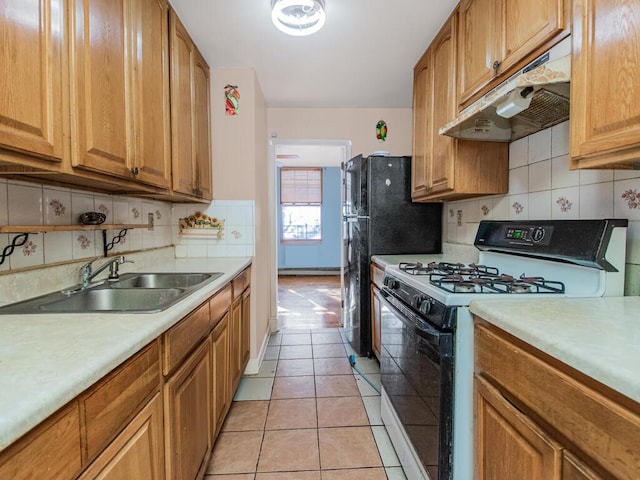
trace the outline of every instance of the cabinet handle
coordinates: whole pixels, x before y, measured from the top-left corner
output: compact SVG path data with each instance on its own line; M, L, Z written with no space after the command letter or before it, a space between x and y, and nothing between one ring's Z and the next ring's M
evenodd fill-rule
M498 74L498 70L500 66L500 62L496 60L493 64L492 66L494 71L494 74L496 75Z
M137 176L139 173L139 168L137 167L133 167L131 170L132 174L135 176Z

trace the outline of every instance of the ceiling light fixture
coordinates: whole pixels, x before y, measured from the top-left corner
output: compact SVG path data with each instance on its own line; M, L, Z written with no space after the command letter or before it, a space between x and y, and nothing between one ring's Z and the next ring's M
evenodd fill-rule
M272 0L272 20L275 26L281 31L287 34L295 36L305 36L310 35L318 31L323 27L326 17L324 9L324 0Z

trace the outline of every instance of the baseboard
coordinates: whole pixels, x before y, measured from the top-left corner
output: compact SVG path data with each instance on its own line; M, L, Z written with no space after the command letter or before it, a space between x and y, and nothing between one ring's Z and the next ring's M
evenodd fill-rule
M340 275L340 267L336 268L302 268L280 269L278 271L278 276L293 276L298 275L315 276L319 276L323 275L332 276Z
M278 331L279 329L278 321L277 316L275 317L271 317L270 322L270 333L274 333Z
M259 371L262 362L267 348L270 335L270 330L268 330L263 340L262 345L259 353L257 357L248 361L244 371L244 375L256 375Z

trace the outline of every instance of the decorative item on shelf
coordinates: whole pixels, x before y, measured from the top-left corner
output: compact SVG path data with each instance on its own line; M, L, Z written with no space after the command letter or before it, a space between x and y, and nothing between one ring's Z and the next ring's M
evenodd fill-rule
M383 142L386 141L387 133L388 135L388 130L387 125L385 121L381 119L382 120L379 120L376 126L376 137L379 141Z
M225 102L225 107L226 115L234 116L239 114L239 104L240 94L238 90L238 86L228 84L224 86Z
M92 211L94 212L85 212L79 216L79 220L80 224L85 225L98 225L102 224L106 219L106 214L99 212Z
M219 238L223 237L224 224L224 220L207 216L200 212L196 212L195 214L188 217L179 219L180 235L183 236L214 237Z

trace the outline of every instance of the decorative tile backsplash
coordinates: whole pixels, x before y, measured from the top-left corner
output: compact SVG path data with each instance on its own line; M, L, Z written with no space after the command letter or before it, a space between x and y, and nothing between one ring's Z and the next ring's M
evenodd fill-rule
M253 256L255 251L255 206L254 201L215 200L205 209L203 204L183 205L174 205L172 215L172 233L173 241L176 246L176 257L202 257ZM180 237L178 225L179 219L193 215L198 210L208 216L224 220L224 233L222 238L209 237L205 238Z
M509 191L508 195L481 197L477 199L446 203L444 212L446 242L472 245L480 220L522 220L624 218L629 220L627 248L627 273L626 294L640 295L640 192L640 170L569 170L569 121L511 143L509 154Z
M53 187L18 181L0 179L0 225L70 225L78 223L79 214L96 210L106 215L105 223L146 224L148 220L147 213L154 213L154 230L141 229L129 230L124 238L114 246L114 252L127 252L172 245L171 203L97 193L58 187ZM102 255L102 231L79 231L49 232L29 235L27 243L15 250L0 267L0 272L79 260ZM15 234L1 234L0 239L0 251L8 245ZM108 240L120 232L108 231Z

